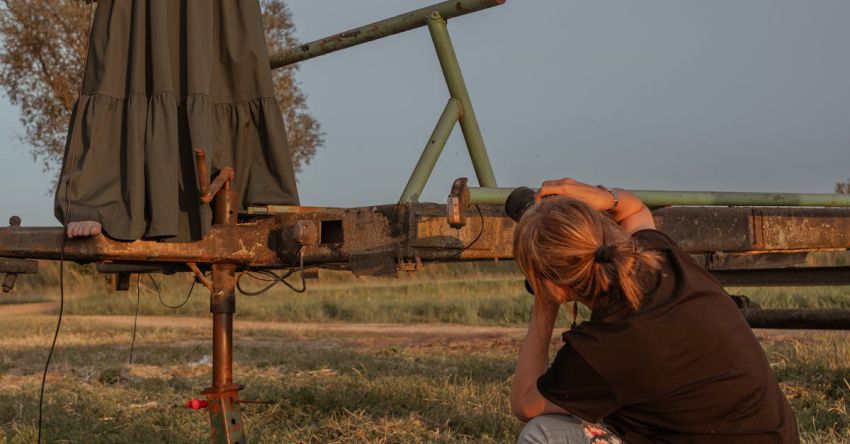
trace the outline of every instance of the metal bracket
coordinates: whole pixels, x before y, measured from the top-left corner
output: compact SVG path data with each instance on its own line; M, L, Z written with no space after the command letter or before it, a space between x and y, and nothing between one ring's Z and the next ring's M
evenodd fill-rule
M18 274L38 274L38 263L35 261L22 259L0 258L0 272L5 273L2 283L2 288L3 292L7 293L13 290L17 280ZM21 226L21 218L17 216L12 216L9 221L10 227L15 228Z

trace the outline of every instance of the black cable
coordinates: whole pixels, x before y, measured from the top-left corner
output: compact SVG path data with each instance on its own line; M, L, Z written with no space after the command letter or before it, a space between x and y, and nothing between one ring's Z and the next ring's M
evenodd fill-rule
M131 344L128 363L131 364L133 363L133 359L134 347L136 337L138 316L139 312L140 300L141 287L140 283L141 279L140 273L137 277L137 301L135 309L133 328Z
M66 207L60 252L60 267L59 274L60 296L60 307L56 327L49 352L46 360L40 389L38 415L38 426L37 443L41 444L43 416L43 404L47 373L48 373L51 360L54 352L64 313L64 263L65 251L67 240L67 226L69 221L70 207L70 197L69 193L70 179L66 179L65 189Z
M299 289L285 280L297 271L295 266L282 275L279 275L269 270L250 270L241 272L237 279L236 286L240 293L246 296L258 296L265 293L277 285L281 283L297 293L305 293L307 288L304 274L304 262L303 247L298 250L297 254L299 263L297 269L300 275L301 285ZM246 275L260 281L271 282L261 289L254 291L245 290L241 284L241 280ZM257 277L254 273L264 275L268 278Z
M60 267L59 274L60 296L60 307L56 327L49 352L46 360L40 389L38 413L38 422L37 443L41 444L43 419L43 403L46 384L46 378L54 351L60 330L64 312L64 262L66 245L68 237L67 232L71 209L69 189L71 184L70 173L69 172L65 180L65 197L66 203L64 215L62 239L60 250ZM87 69L89 58L88 52L90 43L91 42L87 41L86 48L86 55L81 76L82 77ZM90 5L88 21L90 26L89 31L91 31L94 5ZM78 97L82 97L83 87L83 83L81 80ZM73 150L68 153L73 161ZM74 161L69 164L74 166Z
M153 284L158 296L159 302L164 306L171 309L177 309L181 308L187 304L191 297L197 281L196 279L193 279L193 282L186 297L182 303L178 305L173 306L166 303L165 302L162 297L159 286L157 282L149 272L147 275Z
M456 258L466 251L474 245L479 241L483 234L484 228L484 218L483 213L479 205L476 203L475 207L478 213L480 220L480 229L478 233L474 239L470 243L463 247L458 251L448 256L440 258L436 260L430 262L430 264L434 264Z

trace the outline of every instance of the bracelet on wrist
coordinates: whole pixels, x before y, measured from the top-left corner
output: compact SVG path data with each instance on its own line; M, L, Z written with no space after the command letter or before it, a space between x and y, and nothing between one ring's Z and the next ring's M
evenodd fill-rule
M606 211L610 212L614 211L617 207L619 203L619 201L618 194L616 189L607 187L603 185L597 185L597 187L608 192L612 196L613 200L613 206L607 210Z

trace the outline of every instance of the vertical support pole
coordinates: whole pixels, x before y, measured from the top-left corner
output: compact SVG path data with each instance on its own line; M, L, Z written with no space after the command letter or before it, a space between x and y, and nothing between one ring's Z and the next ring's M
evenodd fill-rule
M417 202L444 148L453 129L461 115L461 103L456 99L450 98L435 128L418 161L400 198L399 203Z
M233 317L235 310L236 264L218 263L212 265L212 287L210 303L210 310L213 316L213 365L212 386L202 392L209 401L208 409L211 424L212 442L219 444L246 444L239 404L239 391L244 387L233 383L232 373L232 343ZM237 195L231 188L229 179L215 196L214 225L237 225Z
M498 187L485 146L479 125L474 113L472 105L448 31L446 20L435 11L428 19L428 26L451 96L459 101L462 106L460 124L479 184L484 187Z

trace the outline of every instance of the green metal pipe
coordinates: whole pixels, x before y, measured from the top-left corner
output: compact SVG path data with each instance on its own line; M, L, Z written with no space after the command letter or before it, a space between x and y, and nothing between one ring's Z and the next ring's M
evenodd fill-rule
M461 105L457 99L450 98L435 128L418 161L400 198L399 203L417 202L452 132L460 117Z
M436 12L446 19L453 18L492 7L504 4L506 0L450 0L380 21L295 47L270 55L271 68L275 69L326 54L421 27L426 26L429 14Z
M447 22L440 14L435 13L428 17L428 26L451 96L460 101L462 108L460 121L461 127L479 184L484 187L497 187L497 182L484 143L483 139L461 71L447 28Z
M771 193L725 192L677 191L638 190L629 190L650 207L683 206L799 206L822 207L850 207L850 195L818 193L801 194L797 193ZM474 188L470 187L470 204L503 204L513 188Z

